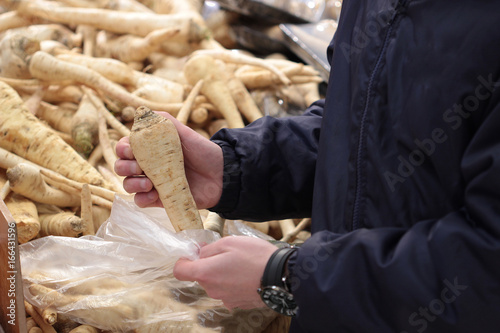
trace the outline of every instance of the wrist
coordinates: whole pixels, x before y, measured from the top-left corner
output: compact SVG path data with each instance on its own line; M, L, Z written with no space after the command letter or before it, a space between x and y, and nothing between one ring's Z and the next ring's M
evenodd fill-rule
M275 311L288 316L293 316L297 313L298 308L294 300L288 277L287 263L290 256L298 249L293 247L285 247L278 249L273 253L268 261L263 274L261 282L261 286L258 290L262 300L266 305Z

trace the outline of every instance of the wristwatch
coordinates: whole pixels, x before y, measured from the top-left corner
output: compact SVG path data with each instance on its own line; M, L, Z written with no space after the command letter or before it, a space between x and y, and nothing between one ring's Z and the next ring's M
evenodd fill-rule
M263 276L261 280L261 286L257 291L261 297L262 301L271 309L281 314L288 316L295 316L298 310L298 307L294 299L289 283L287 280L286 265L289 258L298 248L293 247L283 247L275 251L271 256L265 268Z

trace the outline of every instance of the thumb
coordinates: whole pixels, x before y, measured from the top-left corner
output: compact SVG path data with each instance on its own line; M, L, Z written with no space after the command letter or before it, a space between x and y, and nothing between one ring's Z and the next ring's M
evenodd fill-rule
M174 264L173 274L175 278L181 281L196 281L195 276L194 278L195 266L195 262L188 259L182 258L181 258Z

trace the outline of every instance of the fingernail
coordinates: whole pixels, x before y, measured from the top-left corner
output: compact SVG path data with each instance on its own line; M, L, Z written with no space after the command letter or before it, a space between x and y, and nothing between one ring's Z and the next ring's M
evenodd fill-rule
M140 183L141 188L142 190L146 190L147 188L147 181L146 179L142 179Z
M153 192L149 192L147 195L148 199L149 199L151 200L156 199L156 194Z

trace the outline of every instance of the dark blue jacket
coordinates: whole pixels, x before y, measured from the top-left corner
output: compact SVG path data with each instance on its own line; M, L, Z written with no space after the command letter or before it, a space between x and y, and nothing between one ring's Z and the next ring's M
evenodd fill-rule
M302 116L281 119L263 118L242 129L221 131L212 139L223 147L225 162L224 190L220 203L212 209L229 218L263 220L311 216L313 235L290 260L293 290L300 309L292 324L292 332L378 333L393 332L464 332L499 333L500 326L500 2L490 0L345 0L337 32L328 52L332 68L325 101L318 101Z

